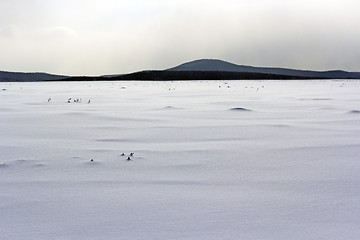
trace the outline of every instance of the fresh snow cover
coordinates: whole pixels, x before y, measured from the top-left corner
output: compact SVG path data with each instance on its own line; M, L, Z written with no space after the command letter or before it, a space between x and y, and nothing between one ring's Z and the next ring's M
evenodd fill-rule
M136 240L181 239L211 240L225 239L268 240L292 239L305 240L358 240L360 232L360 80L329 81L186 81L164 82L72 82L0 83L0 240L86 240L90 239L113 240L123 239Z

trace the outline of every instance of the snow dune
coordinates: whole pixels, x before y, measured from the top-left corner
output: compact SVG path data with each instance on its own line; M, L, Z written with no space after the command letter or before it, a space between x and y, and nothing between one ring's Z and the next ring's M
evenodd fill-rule
M0 238L5 240L80 239L253 239L259 240L298 239L341 239L354 240L360 237L360 114L360 81L232 81L154 82L74 82L0 83L0 106Z

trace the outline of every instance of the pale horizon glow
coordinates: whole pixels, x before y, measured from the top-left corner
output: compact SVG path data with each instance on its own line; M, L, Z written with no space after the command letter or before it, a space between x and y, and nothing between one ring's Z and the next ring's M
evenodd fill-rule
M125 73L148 69L166 69L188 61L207 58L225 60L236 64L257 66L276 67L316 70L330 70L337 69L360 72L360 17L358 13L360 2L356 0L238 0L207 1L203 0L124 0L120 1L110 0L91 0L85 1L55 0L51 1L39 0L1 0L0 5L0 70L24 72L44 72L69 75L95 75Z

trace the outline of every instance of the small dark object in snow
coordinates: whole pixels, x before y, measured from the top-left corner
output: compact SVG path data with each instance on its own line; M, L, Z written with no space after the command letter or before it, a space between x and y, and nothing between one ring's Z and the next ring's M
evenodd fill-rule
M133 156L134 155L133 151L131 154L130 152L130 156Z
M4 88L3 87L2 91L6 91L8 89Z
M360 110L353 110L349 112L352 113L359 114L360 112Z
M129 157L128 156L127 161L131 161L131 158Z
M244 108L239 107L237 108L232 108L229 110L236 111L251 111L251 110Z
M89 160L92 162L95 160L93 159Z
M125 156L125 153L122 153L121 156Z

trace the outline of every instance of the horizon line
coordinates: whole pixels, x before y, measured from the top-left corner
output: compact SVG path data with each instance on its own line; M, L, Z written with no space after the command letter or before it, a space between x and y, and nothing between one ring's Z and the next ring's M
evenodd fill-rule
M199 58L201 59L196 59L184 62L172 67L164 69L145 69L139 70L123 73L108 73L97 75L87 75L83 74L75 75L70 75L59 73L55 73L43 71L16 71L4 70L0 69L0 72L12 73L21 74L46 74L59 76L70 77L98 77L116 75L122 75L140 72L145 71L167 71L167 70L175 68L185 64L192 63L198 61L218 61L238 66L247 67L260 68L275 69L298 70L298 71L321 72L331 72L340 71L350 73L360 73L360 71L351 71L340 69L315 70L303 69L285 67L273 66L259 66L251 65L239 64L235 63L225 60L214 58Z

